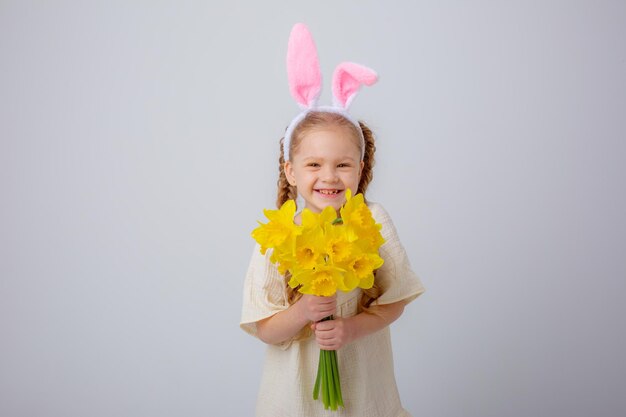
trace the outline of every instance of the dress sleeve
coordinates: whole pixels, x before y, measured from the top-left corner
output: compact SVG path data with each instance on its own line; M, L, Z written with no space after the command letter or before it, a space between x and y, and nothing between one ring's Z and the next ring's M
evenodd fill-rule
M419 278L412 269L407 255L405 249L400 241L394 225L389 215L381 205L373 202L370 207L373 216L377 222L382 224L382 228L381 232L385 242L379 249L380 255L384 260L383 264L376 272L376 281L381 289L381 294L373 304L383 305L405 300L407 303L413 300L423 293L425 289Z
M271 249L267 251L265 255L261 254L259 245L255 244L254 251L252 255L245 279L244 284L242 313L240 327L245 331L253 336L257 337L257 328L256 323L281 311L286 310L289 306L286 297L284 278L279 273L276 266L269 259L271 255Z

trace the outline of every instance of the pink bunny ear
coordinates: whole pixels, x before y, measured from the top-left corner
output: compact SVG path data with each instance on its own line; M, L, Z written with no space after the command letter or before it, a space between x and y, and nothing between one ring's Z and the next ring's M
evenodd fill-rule
M345 62L337 66L333 75L333 81L332 88L335 105L342 108L347 109L356 95L362 84L370 86L376 82L378 78L376 72L369 68L355 63Z
M298 22L292 29L289 39L287 57L287 69L290 91L295 100L301 107L308 108L313 107L316 103L321 91L321 79L320 68L315 44L311 35L306 25Z

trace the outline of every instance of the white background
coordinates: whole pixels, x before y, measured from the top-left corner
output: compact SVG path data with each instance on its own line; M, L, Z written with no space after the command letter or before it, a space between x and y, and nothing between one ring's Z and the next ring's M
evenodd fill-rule
M330 76L335 65L346 59L377 69L381 82L362 91L351 111L369 123L378 137L377 166L368 199L383 203L393 217L415 269L428 289L392 327L397 379L404 405L415 416L447 417L528 416L625 416L626 369L623 295L626 291L624 160L626 153L626 3L621 1L253 2L3 2L0 6L0 410L1 416L252 416L265 346L238 329L242 283L253 246L249 233L275 198L279 138L298 108L289 95L284 64L288 34L294 22L307 22L316 40L325 81L322 103L330 103Z

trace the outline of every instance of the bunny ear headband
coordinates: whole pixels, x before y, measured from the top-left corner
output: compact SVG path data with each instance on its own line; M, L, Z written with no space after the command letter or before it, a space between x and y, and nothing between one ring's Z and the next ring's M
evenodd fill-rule
M376 82L378 77L375 71L355 63L345 62L338 65L334 71L332 84L333 106L318 106L317 101L320 94L322 81L316 46L308 29L303 23L298 23L293 27L290 35L286 62L290 92L303 111L293 119L286 130L283 145L284 161L290 160L289 150L293 131L309 112L318 111L338 113L354 124L361 136L361 160L365 150L364 140L359 123L347 111L354 98L362 85L370 86Z

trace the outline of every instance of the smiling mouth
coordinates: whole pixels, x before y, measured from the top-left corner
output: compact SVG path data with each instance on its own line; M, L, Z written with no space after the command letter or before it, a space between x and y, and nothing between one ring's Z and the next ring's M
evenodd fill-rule
M344 190L330 189L317 189L316 191L321 194L325 195L330 196L336 195L342 192Z

